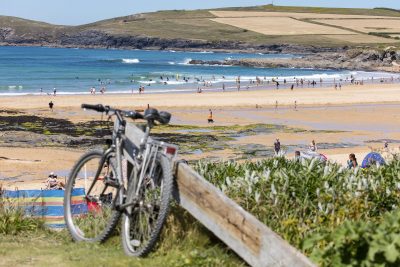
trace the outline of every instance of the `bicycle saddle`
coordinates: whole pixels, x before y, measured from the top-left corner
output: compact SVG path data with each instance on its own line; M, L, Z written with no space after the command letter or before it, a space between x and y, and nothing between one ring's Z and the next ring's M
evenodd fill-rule
M146 120L157 120L159 118L159 114L158 110L153 108L150 108L145 110L143 118Z
M171 118L171 114L168 112L162 111L160 112L159 113L159 118L160 116L159 122L163 124L167 124L169 123Z
M168 124L171 118L171 114L167 112L161 111L163 112L158 112L158 110L153 108L152 108L145 110L143 118L146 120L151 120L156 121L162 124Z

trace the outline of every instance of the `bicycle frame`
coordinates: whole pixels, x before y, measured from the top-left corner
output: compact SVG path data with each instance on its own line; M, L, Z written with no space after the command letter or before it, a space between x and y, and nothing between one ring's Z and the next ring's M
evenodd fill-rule
M99 176L102 170L104 163L110 158L115 157L116 161L116 167L118 183L120 189L124 185L122 165L122 155L124 155L127 161L138 170L139 175L138 186L135 193L135 199L139 194L140 187L145 177L145 170L150 166L149 173L151 176L154 172L155 163L157 155L160 152L172 159L176 157L178 149L177 146L163 142L156 141L149 138L153 122L148 121L145 131L141 131L135 124L135 140L125 135L126 126L126 122L118 112L116 112L117 117L115 120L112 135L112 144L104 153L103 157L102 157L95 177ZM85 196L89 196L97 180L94 180ZM129 183L132 174L128 173L127 178ZM118 197L115 197L113 205L115 206ZM103 194L108 187L105 187ZM127 206L131 204L126 204L122 206ZM118 194L121 192L118 189Z

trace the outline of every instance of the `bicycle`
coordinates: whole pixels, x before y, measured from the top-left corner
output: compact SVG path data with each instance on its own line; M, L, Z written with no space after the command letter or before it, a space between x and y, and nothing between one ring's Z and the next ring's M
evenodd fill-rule
M127 111L111 108L110 106L82 104L82 108L96 111L107 115L116 117L111 139L106 150L93 150L86 153L78 160L71 171L66 185L64 201L64 215L67 228L74 241L103 242L107 240L113 232L122 214L121 235L122 244L126 255L141 257L147 255L154 247L167 217L173 189L172 160L177 154L177 147L173 145L151 139L150 132L155 123L168 124L172 115L166 112L159 112L155 109L147 109L144 114L134 111ZM141 129L132 124L127 125L125 118L146 120L146 125ZM125 132L134 129L136 140ZM122 165L126 161L126 166Z

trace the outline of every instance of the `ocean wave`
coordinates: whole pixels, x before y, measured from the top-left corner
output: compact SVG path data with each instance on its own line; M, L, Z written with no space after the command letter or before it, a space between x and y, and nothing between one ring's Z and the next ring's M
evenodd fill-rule
M119 63L132 64L136 64L140 62L140 60L135 58L133 59L126 58L122 59L102 59L98 60L99 62L108 63Z
M4 86L0 86L0 89L11 90L19 89L23 89L23 86L21 85L8 85Z
M128 64L136 64L140 62L140 60L135 58L136 59L122 59L122 62Z
M201 51L199 52L194 52L192 53L206 54L214 54L214 52L210 51Z
M190 65L189 62L193 60L190 58L185 58L183 62L177 64L182 65Z
M157 82L155 81L139 81L139 83L144 84L154 84Z
M164 82L168 85L178 85L185 84L188 82L182 81L166 81Z

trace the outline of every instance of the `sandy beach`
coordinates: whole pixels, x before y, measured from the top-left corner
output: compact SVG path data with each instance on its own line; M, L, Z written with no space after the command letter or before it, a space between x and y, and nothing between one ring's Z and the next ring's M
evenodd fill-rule
M215 133L207 122L208 110L212 108L215 122L213 126L223 126L230 127L234 125L269 124L285 126L285 128L232 138L224 142L224 148L210 149L194 153L187 153L180 156L186 159L195 160L207 158L212 160L245 159L239 155L241 150L256 147L256 159L263 158L263 154L257 155L262 150L271 150L275 139L279 138L284 148L288 151L287 156L292 157L295 150L305 150L312 139L316 140L320 152L328 156L329 160L345 165L349 153L355 153L360 162L369 151L383 148L383 143L389 140L391 152L397 151L400 143L400 104L400 84L385 84L381 85L345 86L340 90L329 88L304 88L292 90L261 90L233 92L212 92L177 94L89 95L29 96L1 97L0 102L0 116L17 116L5 112L18 110L19 114L50 118L67 119L72 122L100 120L102 115L80 109L81 103L102 103L126 109L144 109L148 104L153 107L173 113L172 125L180 125L199 126L203 132L209 131L208 137ZM72 165L87 148L74 147L76 148L27 145L21 146L3 141L16 133L4 131L0 133L0 180L6 188L43 188L48 172L54 171L64 179ZM53 112L48 109L48 101L53 101L56 106ZM297 109L293 106L297 100Z
M292 91L286 89L282 90L252 90L248 91L244 89L238 92L211 92L203 91L203 93L149 94L125 94L69 95L47 96L49 95L37 96L32 95L24 96L5 96L0 99L0 108L7 109L27 110L32 109L47 110L47 105L50 100L54 102L56 108L79 108L81 103L89 103L93 104L102 103L107 103L111 105L127 108L144 108L148 104L154 107L173 108L197 108L204 107L211 108L234 107L254 107L256 104L260 106L274 106L277 100L279 106L293 106L296 100L299 106L303 105L334 105L368 103L389 103L400 102L400 84L366 84L364 85L349 85L343 86L341 90L334 90L334 88L297 88Z

